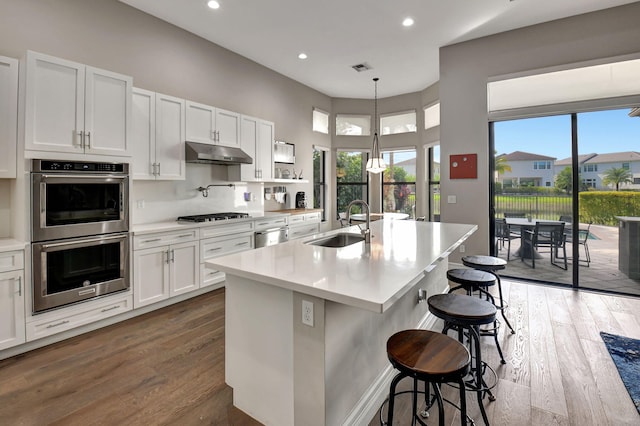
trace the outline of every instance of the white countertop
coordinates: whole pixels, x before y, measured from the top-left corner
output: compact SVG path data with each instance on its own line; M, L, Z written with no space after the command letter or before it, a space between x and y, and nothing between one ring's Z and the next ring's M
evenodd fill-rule
M10 238L0 238L0 252L5 252L17 250L23 250L27 247L29 243L22 241L17 240Z
M188 228L198 228L212 226L222 226L242 222L253 221L257 219L270 218L275 218L281 216L289 216L292 214L288 212L266 212L262 213L251 213L251 216L247 218L232 219L215 221L195 222L179 222L176 220L140 224L136 224L131 227L131 232L138 235L142 235L157 232L166 232L176 230L180 230Z
M477 225L405 221L381 221L371 223L372 240L369 246L361 242L342 248L329 248L304 243L311 240L341 232L359 233L359 226L354 226L280 244L212 259L207 262L217 269L230 274L344 304L376 312L384 312L430 270L430 266L445 258L463 241L477 229Z

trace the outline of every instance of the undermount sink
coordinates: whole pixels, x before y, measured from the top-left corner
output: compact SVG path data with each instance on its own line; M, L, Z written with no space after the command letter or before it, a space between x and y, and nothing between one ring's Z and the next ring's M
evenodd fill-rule
M364 241L366 239L362 236L357 234L349 233L339 233L329 237L325 237L308 242L308 244L316 245L326 247L331 247L338 248L343 247L360 242Z

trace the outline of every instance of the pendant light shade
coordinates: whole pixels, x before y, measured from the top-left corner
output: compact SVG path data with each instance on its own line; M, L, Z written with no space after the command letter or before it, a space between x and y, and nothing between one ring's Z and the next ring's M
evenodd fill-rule
M387 167L380 153L379 147L378 132L377 98L377 86L378 78L374 78L373 80L375 84L374 112L374 123L375 121L373 144L371 156L368 160L366 166L366 170L370 173L377 174L385 171Z

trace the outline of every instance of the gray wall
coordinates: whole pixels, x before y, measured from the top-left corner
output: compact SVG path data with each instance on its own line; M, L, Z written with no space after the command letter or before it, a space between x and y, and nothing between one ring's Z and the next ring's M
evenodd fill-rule
M296 169L304 169L306 178L312 178L312 144L330 146L330 137L311 131L312 106L331 112L331 98L238 55L167 23L114 0L2 0L0 15L0 55L21 58L28 49L132 76L134 80L134 86L183 98L266 119L275 122L275 137L296 144ZM304 190L311 194L312 183L292 185L290 191Z
M441 48L440 55L440 76L439 89L441 104L441 121L440 132L442 163L442 221L479 224L479 229L467 242L467 253L488 253L489 245L489 202L487 194L489 189L488 151L487 81L496 77L553 67L571 68L586 62L596 63L613 62L616 57L640 54L640 2L629 5L542 24ZM450 180L448 167L450 154L478 153L478 179ZM446 204L447 195L457 195L457 204ZM452 255L453 261L460 255Z

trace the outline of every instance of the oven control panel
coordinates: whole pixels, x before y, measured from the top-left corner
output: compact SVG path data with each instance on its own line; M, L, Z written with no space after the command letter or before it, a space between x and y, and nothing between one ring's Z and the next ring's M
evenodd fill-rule
M33 160L32 172L75 172L80 173L84 172L99 173L128 173L128 164L118 163L85 162L62 161L51 160Z

